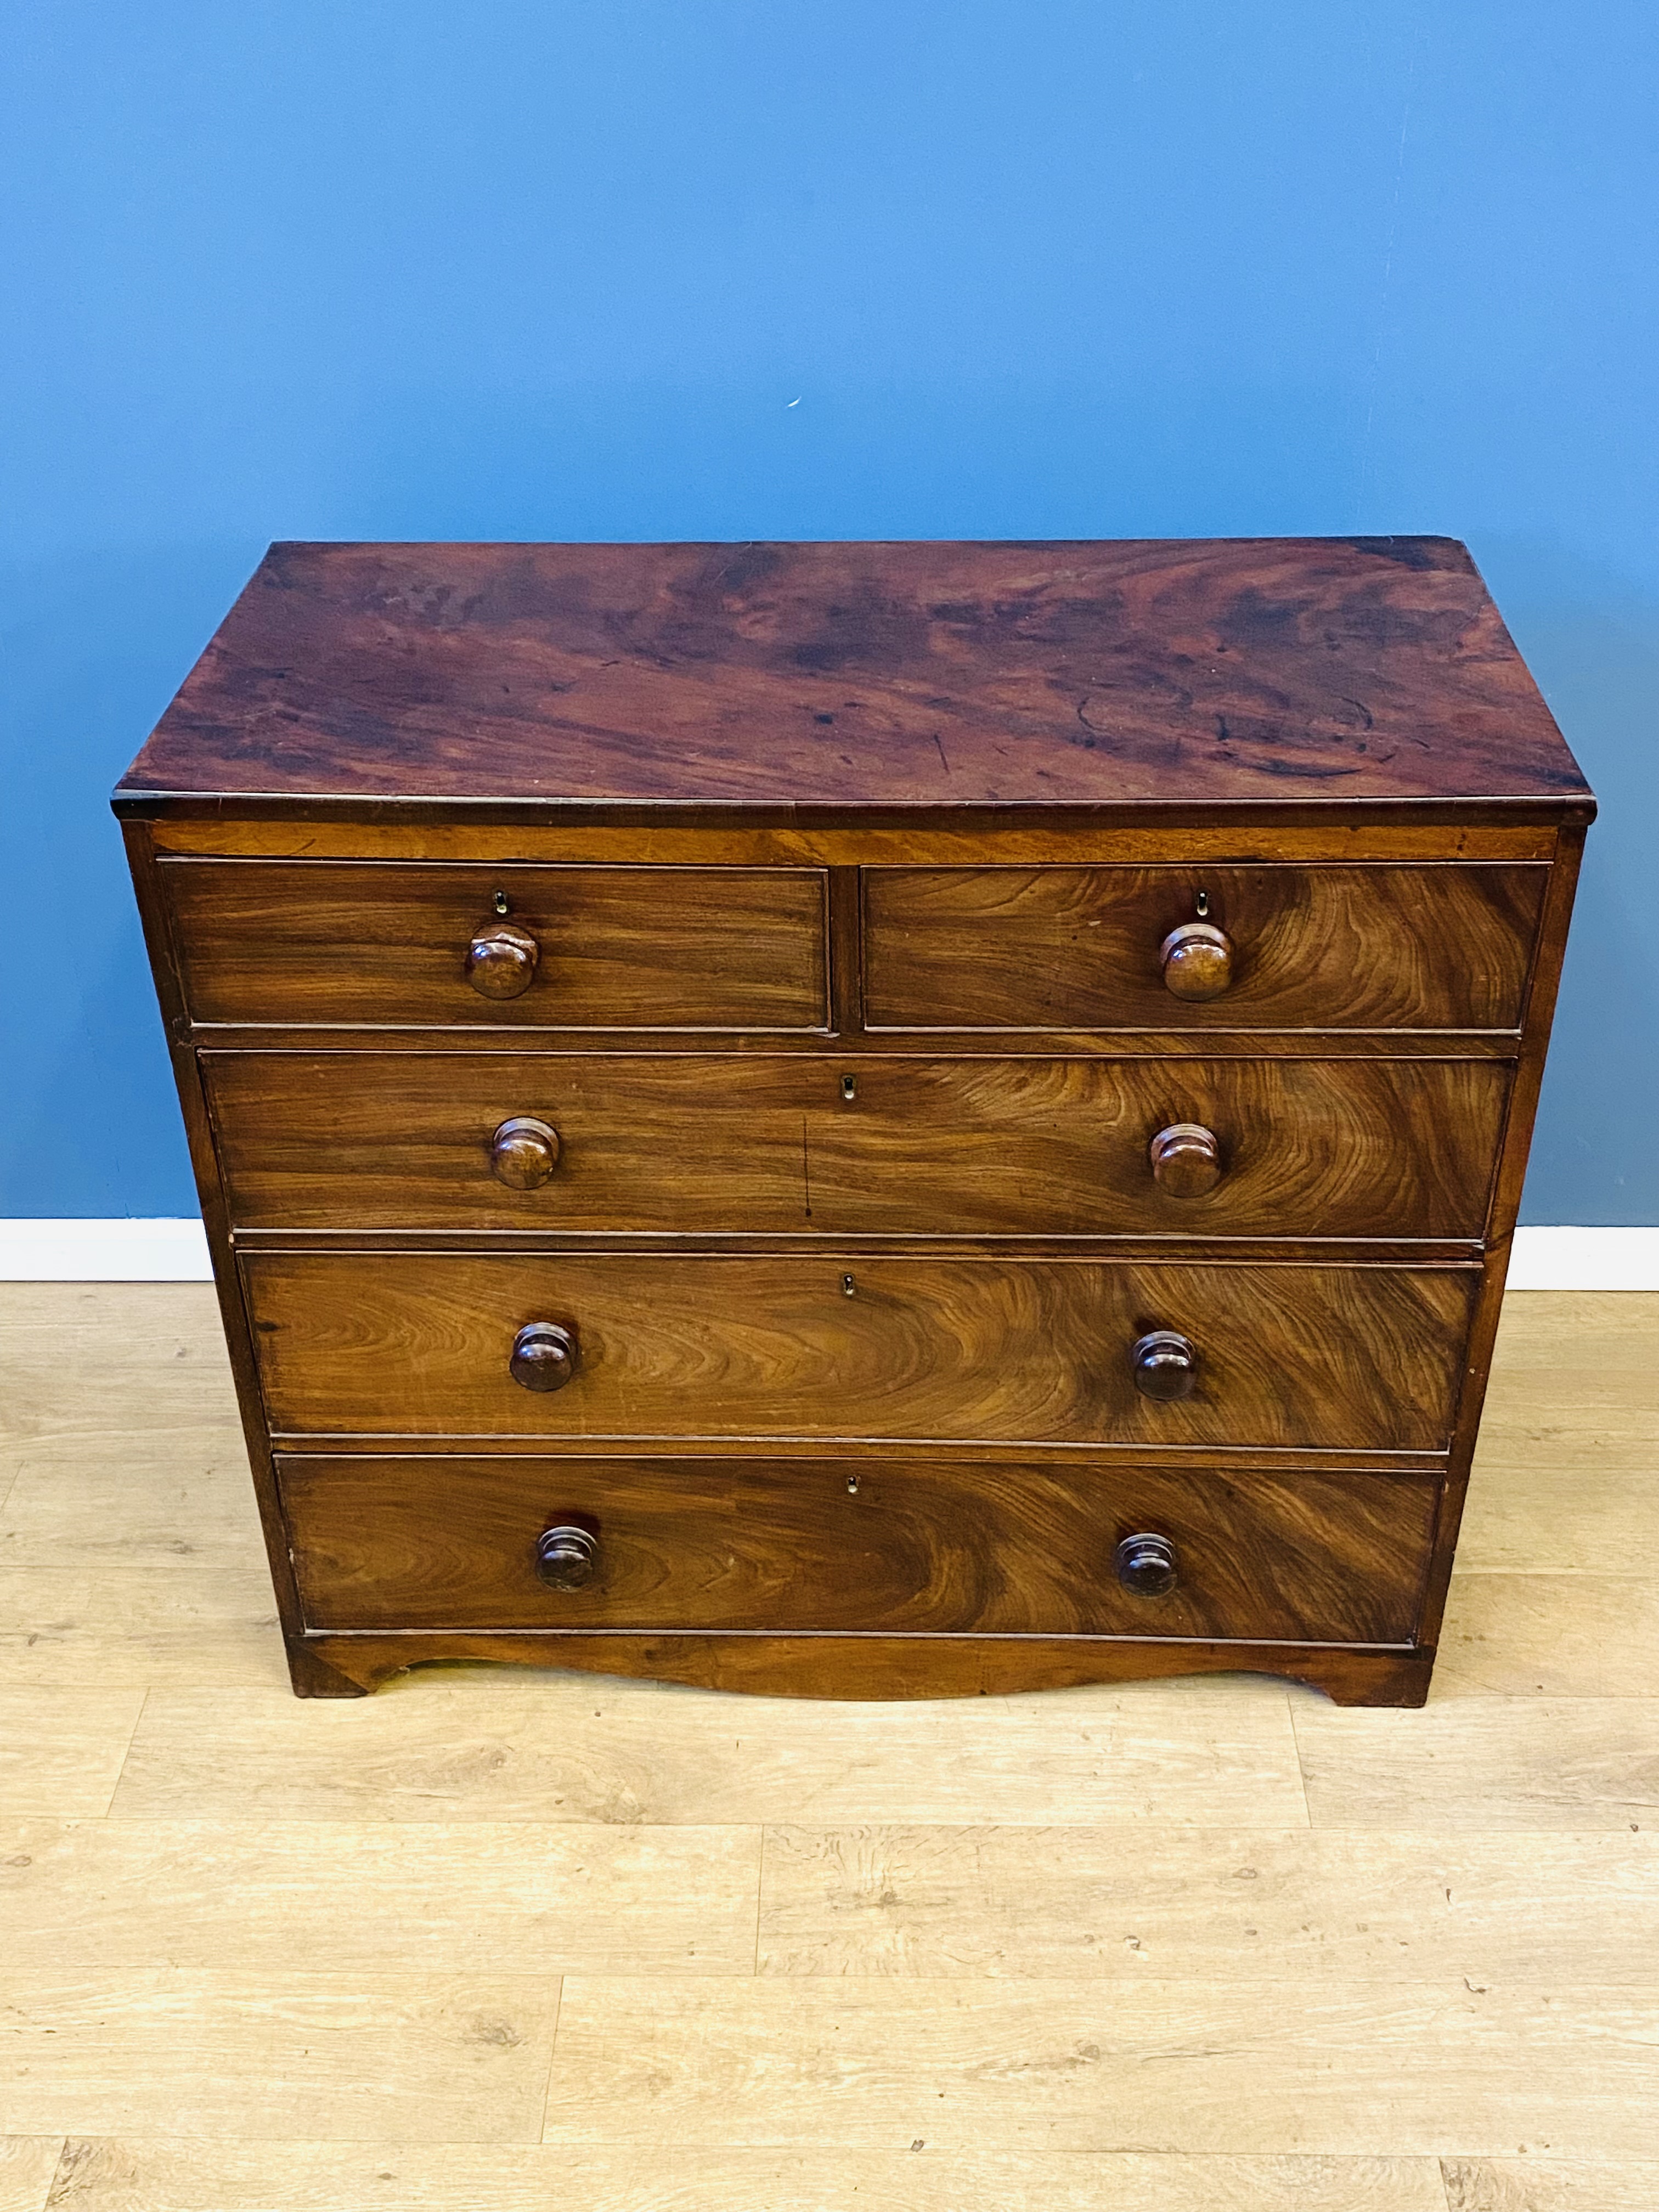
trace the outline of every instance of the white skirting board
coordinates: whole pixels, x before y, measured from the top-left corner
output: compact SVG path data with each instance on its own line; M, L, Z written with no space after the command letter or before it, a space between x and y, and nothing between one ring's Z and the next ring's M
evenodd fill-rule
M0 1219L0 1281L204 1281L211 1279L204 1228L196 1219ZM1540 1225L1518 1228L1507 1283L1510 1290L1659 1291L1659 1227L1596 1228Z
M1659 1291L1659 1227L1584 1227L1522 1224L1516 1231L1506 1286L1508 1290Z

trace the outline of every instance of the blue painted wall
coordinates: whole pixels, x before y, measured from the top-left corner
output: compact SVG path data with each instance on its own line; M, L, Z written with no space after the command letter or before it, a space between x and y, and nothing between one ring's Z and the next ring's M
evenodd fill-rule
M1659 1085L1655 702L1659 696L1659 13L1648 0L225 0L216 5L34 0L0 37L0 558L5 834L0 1212L40 1215L193 1211L186 1161L106 793L270 538L1086 535L1425 531L1467 537L1601 799L1526 1200L1529 1220L1659 1221L1650 1112Z

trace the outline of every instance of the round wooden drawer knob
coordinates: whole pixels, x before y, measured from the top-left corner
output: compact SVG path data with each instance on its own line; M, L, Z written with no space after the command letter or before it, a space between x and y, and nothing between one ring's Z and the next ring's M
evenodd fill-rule
M513 1379L526 1389L545 1393L562 1389L572 1378L576 1370L578 1347L574 1332L552 1322L532 1322L518 1330L508 1364Z
M466 977L474 990L489 1000L508 1000L518 997L529 988L539 958L539 946L533 935L509 922L499 921L482 927L471 940L465 963Z
M1201 1125L1181 1122L1163 1128L1151 1139L1149 1156L1154 1181L1167 1194L1178 1199L1192 1199L1205 1195L1214 1188L1222 1173L1220 1147L1214 1133Z
M1168 1594L1176 1585L1177 1571L1175 1551L1168 1539L1155 1534L1137 1534L1123 1539L1116 1547L1114 1564L1118 1578L1124 1588L1135 1595L1156 1596Z
M526 1190L536 1188L550 1178L560 1158L561 1142L555 1128L532 1116L514 1116L502 1122L495 1132L491 1144L491 1169L497 1180L512 1189Z
M1234 951L1231 942L1224 932L1209 922L1192 921L1173 929L1164 941L1160 953L1164 983L1171 994L1185 1000L1207 1000L1223 994L1232 981Z
M1188 1338L1174 1331L1158 1330L1143 1334L1133 1345L1131 1354L1135 1385L1139 1393L1158 1401L1173 1401L1190 1396L1195 1385L1198 1356L1194 1346Z
M574 1590L584 1587L592 1581L598 1562L599 1544L597 1536L586 1528L573 1524L561 1524L549 1528L540 1536L536 1546L536 1571L543 1582L555 1589Z

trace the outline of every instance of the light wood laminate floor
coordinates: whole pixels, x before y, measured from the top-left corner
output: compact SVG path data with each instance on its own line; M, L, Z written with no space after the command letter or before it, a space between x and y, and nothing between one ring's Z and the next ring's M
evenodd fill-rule
M1509 1301L1434 1693L1424 1712L1339 1711L1313 1692L1243 1678L889 1707L757 1700L588 1677L453 1668L416 1674L360 1703L297 1702L288 1690L211 1293L203 1286L9 1285L0 1301L0 2212L1653 2212L1659 2204L1659 1297L1522 1294Z

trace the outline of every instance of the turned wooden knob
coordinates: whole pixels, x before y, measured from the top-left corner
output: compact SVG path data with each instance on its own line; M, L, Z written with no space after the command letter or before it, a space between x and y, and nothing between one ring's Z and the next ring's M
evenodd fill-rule
M472 988L483 996L495 1000L509 1000L522 994L531 985L539 957L539 945L532 935L509 921L494 921L481 927L472 938L465 961L465 974Z
M1153 1178L1162 1190L1178 1200L1200 1197L1214 1188L1222 1173L1220 1147L1214 1133L1201 1125L1181 1122L1163 1127L1151 1140L1149 1155Z
M552 1322L532 1322L520 1328L516 1334L508 1364L513 1380L529 1390L545 1393L559 1389L571 1380L576 1370L578 1348L574 1331Z
M546 1529L538 1539L536 1548L536 1571L541 1580L554 1589L572 1590L582 1588L592 1579L598 1560L598 1536L584 1527L574 1524L558 1524Z
M1174 1588L1178 1578L1174 1547L1168 1539L1155 1534L1145 1533L1127 1536L1116 1546L1114 1562L1117 1577L1123 1587L1136 1595L1152 1596L1165 1595Z
M1225 932L1208 922L1192 921L1171 930L1159 951L1164 983L1173 995L1186 1000L1207 1000L1225 993L1232 981L1233 946Z
M523 1190L536 1188L550 1178L560 1158L561 1144L556 1129L533 1116L511 1116L496 1128L491 1142L491 1169L497 1180L510 1188Z
M1195 1385L1198 1356L1193 1343L1180 1333L1158 1329L1142 1335L1133 1345L1131 1355L1135 1386L1143 1395L1164 1402L1189 1397Z

